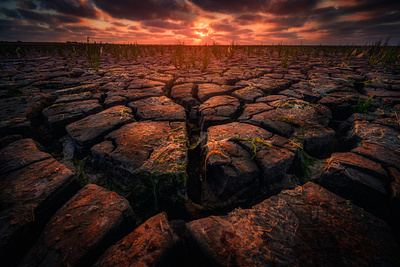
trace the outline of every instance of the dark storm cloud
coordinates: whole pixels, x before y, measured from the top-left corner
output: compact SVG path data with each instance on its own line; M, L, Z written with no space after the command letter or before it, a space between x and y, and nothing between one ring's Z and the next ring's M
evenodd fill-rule
M371 32L375 34L376 35L382 36L382 34L380 33L385 32L389 33L387 35L382 37L390 37L394 35L400 36L400 24L391 24L389 25L373 25L369 26L366 28L366 32ZM398 45L399 45L399 43L395 43Z
M241 0L188 0L205 11L215 12L228 13L239 13L251 11L263 11L267 5L268 1L266 0L249 0L245 1Z
M334 37L354 37L359 35L364 36L379 36L383 38L390 36L400 36L400 24L394 25L396 24L371 24L364 21L356 22L355 25L340 23L333 24L323 27L328 30L329 36Z
M275 25L275 27L282 27L288 29L288 28L297 27L302 27L308 20L307 16L285 16L287 17L279 16L275 16L277 17L272 17L264 20L265 23L271 23Z
M15 41L19 40L24 41L39 41L52 40L56 40L63 35L58 34L54 34L54 32L51 32L51 39L50 34L48 29L39 26L33 25L25 25L14 21L4 20L0 20L0 40L5 41Z
M258 34L255 36L260 37L268 38L283 39L287 39L287 38L296 40L298 37L297 33L293 32L273 32L275 33Z
M380 12L384 11L388 12L398 10L400 9L400 1L398 0L382 0L378 1L374 0L362 0L358 1L355 1L355 5L348 6L341 8L344 12L350 13L368 11Z
M158 28L149 28L148 31L152 33L162 33L166 32L166 30Z
M18 22L24 21L33 24L39 23L38 27L46 24L52 28L58 27L67 24L83 22L82 17L96 18L97 12L94 7L87 3L75 0L71 1L61 0L62 1L39 0L35 1L29 0L16 0L16 9L4 8L0 8L1 13L2 13L9 18L16 24L21 24Z
M29 0L17 0L17 5L18 7L23 9L32 10L37 9L37 6L33 1Z
M179 12L190 12L190 9L186 2L182 0L146 0L148 1L140 0L93 0L97 7L115 18L134 20L164 19L173 18L177 18Z
M255 32L251 29L243 29L238 32L242 33L251 33Z
M313 21L320 22L323 24L331 22L340 18L344 16L349 16L354 15L360 12L367 12L370 17L375 18L381 18L383 23L385 18L389 18L393 21L400 21L400 17L398 16L394 17L391 13L395 12L395 13L399 12L400 8L400 1L396 0L389 0L377 1L365 0L363 1L357 1L353 4L348 6L339 6L333 7L333 6L321 8L310 10L309 15L309 19ZM375 23L379 23L377 20Z
M341 12L338 8L332 7L327 7L323 8L319 8L314 10L310 12L309 19L313 21L320 22L330 22L335 20L339 18L343 15L347 14L347 12Z
M62 27L56 27L52 29L52 30L56 32L60 32L64 33L68 32L68 30Z
M10 26L11 22L12 21L1 19L0 20L0 36L2 36L6 31L9 26ZM9 28L8 30L10 30Z
M400 10L397 10L390 14L379 14L376 16L368 19L362 20L356 22L357 26L361 27L364 26L377 25L395 23L400 23Z
M77 16L84 18L97 18L98 15L96 10L90 2L83 2L76 0L36 0L36 2L40 8L47 10L54 10L62 14L65 14Z
M14 21L4 20L0 19L0 40L13 40L12 37L14 36L16 37L20 37L20 35L25 34L33 33L36 31L42 31L43 29L42 27L31 25L21 25L23 24L12 22Z
M327 34L327 36L336 36L340 38L344 37L351 36L355 35L357 31L360 31L358 29L354 27L355 26L349 23L333 23L331 24L326 25L322 28Z
M127 25L123 23L116 21L115 22L111 22L111 24L112 24L119 27L126 27Z
M130 30L137 31L141 29L139 27L135 25L136 26L129 26L128 29Z
M238 16L237 15L236 20L242 21L253 22L261 21L263 18L263 16L256 14L244 14L242 15Z
M393 37L391 44L396 46L400 39L400 1L391 1L373 2L368 0L354 2L347 6L328 7L314 10L309 14L309 20L318 23L318 27L314 32L323 31L324 38L327 42L336 43L352 43L363 44L367 42L374 43L380 39L384 39L389 36Z
M45 13L41 13L33 11L30 11L22 9L17 9L17 10L22 17L28 20L45 23L51 25L53 25L61 23L77 23L81 21L81 19L77 17L73 16L60 15L56 15Z
M274 1L270 1L270 4L267 9L266 12L271 14L280 15L284 15L297 14L310 12L313 8L315 8L319 1L317 0L278 0Z
M240 15L235 18L235 22L242 26L250 25L254 23L258 23L262 22L262 21L264 17L260 15L256 14L251 14L247 13L247 14Z
M233 32L237 30L237 27L235 27L230 23L214 23L210 25L211 28L216 31L227 32Z
M115 33L119 31L116 27L107 27L103 30L113 33Z
M229 13L261 12L266 13L282 15L299 13L308 11L315 7L319 0L249 0L245 1L241 0L188 0L204 10L212 12Z
M4 8L0 8L0 13L1 13L7 17L10 18L16 19L21 18L20 14L14 9Z
M72 32L84 32L96 30L93 28L88 26L80 25L66 25L68 26L64 26L64 28Z

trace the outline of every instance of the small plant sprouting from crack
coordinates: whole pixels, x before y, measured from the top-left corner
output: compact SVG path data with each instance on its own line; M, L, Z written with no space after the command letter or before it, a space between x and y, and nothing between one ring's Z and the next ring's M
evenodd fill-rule
M212 47L212 53L215 57L216 58L221 61L222 55L223 50L222 52L223 47L219 44L214 41Z
M189 55L189 60L187 64L188 66L188 68L190 68L190 64L194 69L196 67L196 63L197 55L196 49L193 49L191 52L190 57Z
M300 166L302 171L305 179L309 180L311 177L312 172L310 168L312 166L316 163L317 159L310 156L303 150L305 149L301 149L299 150L299 154Z
M152 198L154 205L154 211L159 213L159 208L162 200L169 200L175 203L180 201L182 196L179 193L179 189L185 183L186 177L186 169L185 171L177 175L155 171L140 175L140 177L147 189L151 195L149 200Z
M203 69L207 69L210 63L211 54L211 50L208 46L204 46L203 48L202 55L202 65Z
M151 188L154 200L154 208L157 212L158 210L158 205L159 189L159 184L158 186L161 177L160 175L156 175L153 173L150 174L150 175L145 178L143 177L142 176L142 180L146 183L149 188Z
M120 195L121 195L121 188L111 179L113 178L107 177L105 184L104 183L103 187L108 190L116 193Z
M181 44L179 43L175 45L175 49L174 53L171 54L171 62L174 66L176 69L181 68L181 70L184 66L185 60L185 44L183 43Z
M352 211L353 209L353 205L352 200L346 200L347 208L348 211Z
M84 187L86 185L91 183L91 180L84 170L84 160L73 160L74 167L75 166L77 169L77 176L76 180L80 186Z
M96 71L98 71L100 68L100 56L102 52L102 49L101 42L99 46L96 42L94 44L90 44L88 43L85 48L84 54L90 66Z
M354 113L367 113L369 107L372 100L373 96L372 96L363 103L361 103L361 98L359 98L357 104L353 107Z
M122 108L121 115L122 116L131 116L132 114L133 113L129 110L125 108L123 110Z
M11 88L7 90L7 93L5 97L18 97L23 95L24 93L21 89L17 88ZM1 94L0 96L0 99L3 98Z
M289 55L287 51L281 58L281 66L282 68L286 68L288 67Z
M59 107L63 107L68 103L56 103L58 104L53 104L52 107L55 108Z
M229 45L226 51L226 54L227 58L232 59L234 57L236 49L237 49L235 45L234 40L233 40L230 46Z
M312 175L312 172L311 167L319 160L309 155L304 151L303 144L293 141L290 142L294 145L293 146L297 147L297 151L296 156L294 162L295 174L300 180L301 184L303 184L307 182L311 179Z

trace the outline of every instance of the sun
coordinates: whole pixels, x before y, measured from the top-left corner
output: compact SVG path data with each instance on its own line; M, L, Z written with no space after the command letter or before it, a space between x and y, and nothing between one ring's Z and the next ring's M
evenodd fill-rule
M207 29L203 28L198 28L194 30L194 33L198 36L196 37L198 40L202 40L208 37L209 37L210 33L211 32Z
M203 37L208 36L208 33L206 33L195 31L195 34L200 35L198 36Z
M207 21L201 20L203 21L198 21L193 28L194 33L197 35L198 35L198 39L201 39L207 37L211 34L212 34L212 30L210 29L209 24Z

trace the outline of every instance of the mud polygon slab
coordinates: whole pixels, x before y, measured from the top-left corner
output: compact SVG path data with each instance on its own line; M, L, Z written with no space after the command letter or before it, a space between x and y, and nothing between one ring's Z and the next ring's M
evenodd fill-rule
M187 227L191 235L207 256L217 264L223 266L267 266L275 264L285 266L306 266L310 265L329 266L337 266L350 264L359 265L397 265L400 259L398 246L389 227L385 222L354 206L349 206L343 198L337 196L315 184L310 182L293 190L284 191L247 210L238 209L225 216L213 216L188 223Z
M203 84L199 84L198 87L198 97L201 102L204 102L210 98L214 96L223 95L228 95L235 91L239 87L224 85L220 85L209 83L205 83Z
M135 116L138 120L168 121L186 121L186 113L184 108L165 96L160 97L152 97L144 99L129 103L128 107L130 107L134 110Z
M103 253L106 248L122 237L120 232L125 233L131 229L134 224L133 212L127 200L115 193L93 184L87 185L71 198L50 220L36 245L27 253L22 261L21 266L42 265L50 266L61 265L71 265L71 266L92 264L94 260Z
M66 125L90 115L95 114L103 110L102 106L99 104L97 100L88 100L84 101L75 102L67 103L63 103L55 104L43 110L43 114L47 120L49 127L53 130L62 130Z
M165 213L161 213L152 217L145 222L128 235L107 250L97 261L94 266L154 266L160 263L165 255L172 247L176 241L173 238L173 233L169 225L167 217Z
M132 111L130 108L123 106L115 106L93 115L91 115L83 119L70 124L66 126L66 130L69 135L75 142L81 146L87 146L95 143L107 134L113 130L125 124L133 121L133 116Z

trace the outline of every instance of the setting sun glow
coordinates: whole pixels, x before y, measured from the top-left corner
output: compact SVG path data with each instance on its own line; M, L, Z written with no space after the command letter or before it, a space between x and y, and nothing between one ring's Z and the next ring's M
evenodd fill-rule
M209 35L207 34L205 34L201 32L196 31L194 32L202 37L207 36Z

